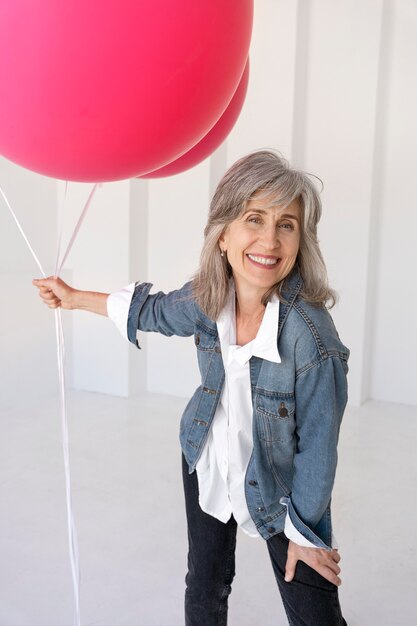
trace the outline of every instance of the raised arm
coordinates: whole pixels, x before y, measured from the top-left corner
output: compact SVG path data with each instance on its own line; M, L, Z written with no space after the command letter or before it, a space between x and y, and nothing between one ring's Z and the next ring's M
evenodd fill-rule
M59 278L50 277L43 279L35 279L31 282L39 289L39 295L43 301L49 308L54 309L59 307L69 310L83 310L105 316L108 316L107 307L107 299L109 294L105 293L78 290L71 287Z

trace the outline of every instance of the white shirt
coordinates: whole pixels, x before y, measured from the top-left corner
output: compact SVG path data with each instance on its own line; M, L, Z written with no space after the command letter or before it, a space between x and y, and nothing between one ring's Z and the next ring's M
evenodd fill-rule
M236 345L236 335L235 292L232 281L228 300L217 321L217 325L225 372L225 381L222 393L206 443L196 467L200 494L199 501L201 509L225 523L233 515L236 521L245 533L252 537L260 537L248 510L244 490L246 470L253 450L252 425L252 405L249 360L254 355L280 363L276 340L278 327L279 299L268 303L261 326L255 339L242 346ZM268 336L270 331L275 333L275 340L270 342Z
M199 502L202 510L225 523L229 520L232 514L241 529L248 535L255 538L260 536L248 511L244 489L246 470L253 450L252 425L252 416L253 412L249 366L249 360L253 356L279 363L281 362L277 345L277 339L279 315L279 299L275 296L267 304L263 318L255 339L242 346L236 345L235 291L232 280L228 300L217 321L217 325L225 373L225 382L208 437L196 466L199 488ZM135 285L132 283L119 292L111 294L107 301L108 314L126 340L127 338L127 321L130 304ZM287 537L299 545L309 547L317 547L303 536L294 526L288 514L286 515L284 532Z

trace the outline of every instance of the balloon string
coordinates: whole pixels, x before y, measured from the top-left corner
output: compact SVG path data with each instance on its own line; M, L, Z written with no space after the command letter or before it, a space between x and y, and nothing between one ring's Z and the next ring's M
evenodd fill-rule
M68 424L66 405L64 364L65 360L65 346L62 322L61 308L55 310L55 323L57 350L58 373L60 396L62 440L65 476L67 520L69 547L69 552L75 604L74 626L81 626L79 593L80 585L80 574L77 533L72 508L70 460L69 447ZM61 262L59 260L62 237L63 216L61 210L57 249L55 276L59 276L70 251L83 222L97 187L95 184L82 211ZM47 277L39 260L21 226L4 192L0 186L0 193L43 276ZM65 210L68 183L66 182L63 206Z
M42 274L46 279L46 275L38 258L34 251L19 222L3 190L0 185L0 192L17 226L27 245L32 255Z
M63 225L64 220L63 217L65 214L67 195L68 185L68 181L65 181L64 196L63 204L59 203L58 220L58 231L57 250L56 257L55 270L54 274L56 278L58 274L59 264L59 260L61 252L62 239Z
M57 352L60 398L61 417L62 443L64 461L67 511L67 524L69 544L69 552L75 605L74 626L81 626L80 607L80 571L78 553L78 544L77 533L73 513L71 493L71 474L70 469L69 446L68 423L66 408L65 381L64 362L65 364L65 348L63 332L61 309L55 309L55 321Z
M63 455L64 459L66 492L67 512L67 520L71 569L74 593L75 610L74 621L74 626L81 626L80 609L80 575L78 541L76 527L73 514L71 494L71 479L69 453L68 421L66 412L65 379L64 365L65 359L65 347L63 331L61 309L55 309L57 351L60 393L62 434ZM66 181L65 186L63 208L60 212L60 225L55 272L55 278L59 275L79 232L98 185L94 185L89 195L75 227L61 261L59 261L62 237L63 223L63 215L66 205L68 184Z
M78 234L80 229L88 210L95 193L99 183L95 183L93 187L84 206L67 247L62 259L58 267L57 276L59 276L61 272L63 266L72 248L74 242Z

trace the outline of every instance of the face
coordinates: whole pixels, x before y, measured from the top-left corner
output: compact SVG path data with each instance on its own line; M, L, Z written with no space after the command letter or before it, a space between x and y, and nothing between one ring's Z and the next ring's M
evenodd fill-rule
M301 213L299 201L295 200L285 208L269 206L268 198L254 198L248 203L245 211L241 216L229 224L219 240L219 245L221 249L226 251L228 260L231 266L237 290L240 295L247 294L251 296L257 295L260 299L272 286L280 281L289 274L296 261L300 243L300 227Z

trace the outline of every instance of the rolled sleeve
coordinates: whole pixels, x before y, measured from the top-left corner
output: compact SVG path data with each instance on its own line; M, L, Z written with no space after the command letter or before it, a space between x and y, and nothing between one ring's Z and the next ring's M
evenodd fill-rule
M311 528L307 527L302 521L296 513L289 497L282 497L279 502L287 507L287 512L285 522L284 533L288 539L303 547L324 548L328 550L335 548L338 548L338 543L333 533L331 535L331 545L326 544L318 535L313 532ZM291 515L294 517L294 524L292 520ZM301 533L299 529L303 530Z
M140 348L137 338L137 333L139 325L139 316L142 308L149 294L152 284L150 283L136 283L135 285L134 292L132 296L131 303L128 313L127 326L127 332L128 340L133 343L139 348Z
M180 289L165 293L160 291L154 294L150 294L152 283L136 283L132 297L127 320L127 334L129 341L140 347L136 337L137 331L152 332L157 332L167 336L175 335L184 337L193 335L196 315L195 303L192 294L192 285L190 281Z
M287 538L297 544L304 547L311 547L316 548L318 547L314 542L310 541L299 532L292 522L289 513L287 512L285 523L284 532ZM280 502L284 504L286 502Z

